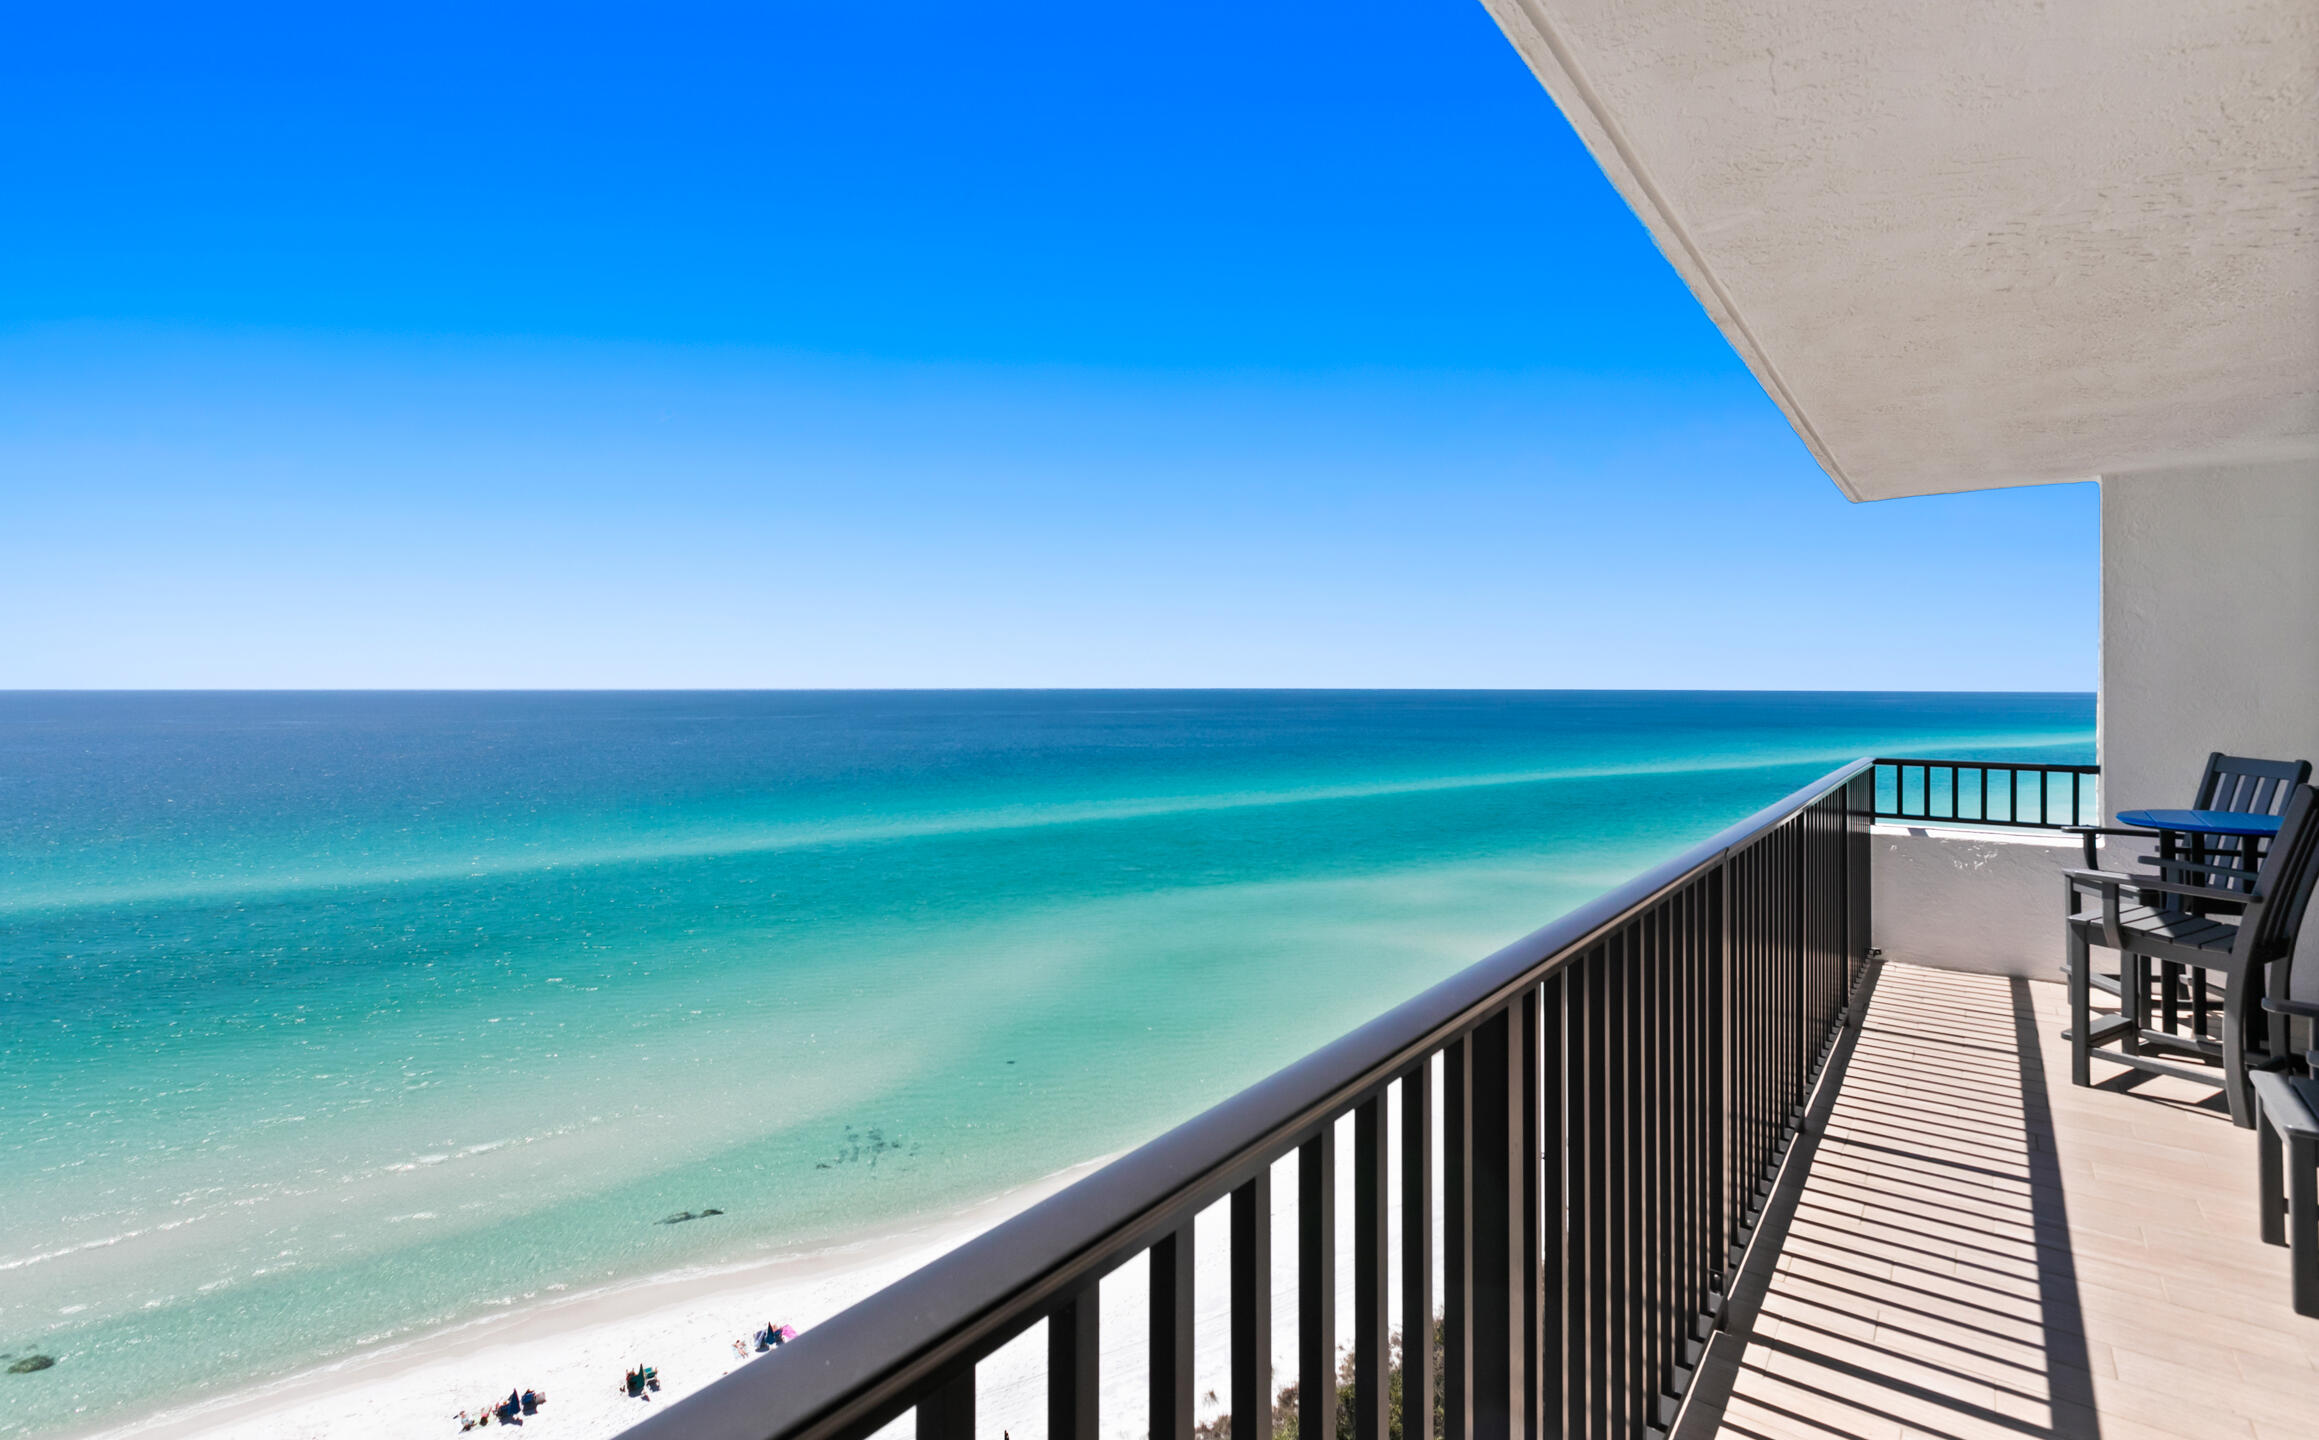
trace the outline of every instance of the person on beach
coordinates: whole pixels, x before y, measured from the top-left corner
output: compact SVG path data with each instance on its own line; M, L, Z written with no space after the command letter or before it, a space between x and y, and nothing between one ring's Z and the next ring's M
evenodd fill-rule
M737 1358L746 1359L749 1352L746 1344L743 1339L736 1338L732 1345Z

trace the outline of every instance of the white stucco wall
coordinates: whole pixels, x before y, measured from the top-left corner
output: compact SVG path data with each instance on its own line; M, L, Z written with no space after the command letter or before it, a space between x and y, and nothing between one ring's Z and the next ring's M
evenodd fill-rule
M1872 942L1891 960L1948 969L2052 980L2060 976L2063 957L2063 871L2082 865L2082 849L2075 838L1879 824L1872 829Z
M2102 480L2102 656L2100 742L2104 811L2185 804L2209 751L2319 762L2319 462L2302 462L2108 476Z

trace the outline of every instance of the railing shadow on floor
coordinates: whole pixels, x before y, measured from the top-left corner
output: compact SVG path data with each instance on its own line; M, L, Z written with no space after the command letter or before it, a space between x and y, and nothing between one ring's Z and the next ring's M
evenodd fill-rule
M1716 1338L1676 1432L1677 1440L1723 1435L1749 1440L1865 1435L2022 1436L2099 1440L2101 1431L2043 1054L2028 982L1876 966L1867 977L1734 1288L1727 1326Z

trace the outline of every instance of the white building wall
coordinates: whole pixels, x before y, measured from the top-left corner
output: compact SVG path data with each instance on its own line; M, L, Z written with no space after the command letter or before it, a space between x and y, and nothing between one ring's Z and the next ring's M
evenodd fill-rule
M2186 804L2209 752L2319 761L2319 461L2195 469L2102 477L2102 654L2100 746L2104 811Z
M2052 980L2060 978L2063 959L2063 872L2083 865L2081 841L2042 833L2008 833L1879 824L1872 829L1872 942L1889 960L1946 969Z

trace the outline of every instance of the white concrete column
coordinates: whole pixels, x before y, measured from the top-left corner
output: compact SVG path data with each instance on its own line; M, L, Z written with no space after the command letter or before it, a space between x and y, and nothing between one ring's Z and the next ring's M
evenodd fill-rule
M2209 751L2319 762L2319 463L2309 460L2256 466L2211 467L2102 477L2102 664L2099 731L2104 810L2185 806Z

